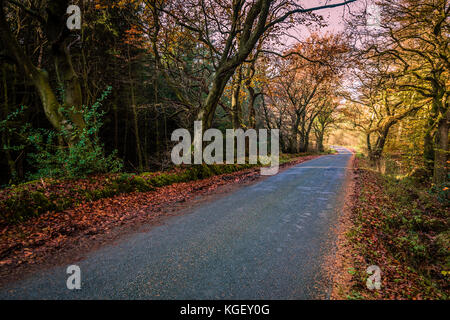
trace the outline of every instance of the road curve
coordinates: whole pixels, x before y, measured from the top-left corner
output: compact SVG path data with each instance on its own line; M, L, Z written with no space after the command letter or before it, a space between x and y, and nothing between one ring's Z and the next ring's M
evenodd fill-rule
M333 247L333 238L331 230L341 210L342 188L351 154L347 149L338 148L339 154L321 157L298 165L250 186L244 187L224 197L202 205L186 214L169 218L163 225L154 227L148 232L135 234L114 244L88 254L84 260L75 263L81 268L82 286L80 290L68 290L66 286L66 266L60 266L34 274L24 280L9 284L0 289L0 299L303 299L326 298L329 291L329 285L322 269L323 258Z

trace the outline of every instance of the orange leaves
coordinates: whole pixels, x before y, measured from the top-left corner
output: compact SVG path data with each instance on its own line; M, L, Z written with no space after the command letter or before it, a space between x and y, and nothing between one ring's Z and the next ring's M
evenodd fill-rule
M260 169L256 167L229 174L225 174L201 180L184 183L177 183L148 192L134 192L91 202L83 202L74 208L66 210L60 213L50 212L34 218L20 224L3 226L0 230L0 266L13 268L22 263L30 264L42 261L50 254L60 249L77 247L81 241L89 242L96 237L107 234L122 224L136 224L140 222L150 223L158 221L161 216L171 214L175 206L183 203L194 197L209 193L221 186L256 179L260 174ZM316 156L309 156L298 159L288 164L295 164L312 159ZM98 185L98 181L107 177L96 177L99 179L92 179L92 185L85 181L89 190L93 185Z
M131 45L135 46L139 48L144 48L147 46L145 42L145 38L142 31L138 30L137 26L132 26L128 31L127 29L126 34L125 43Z

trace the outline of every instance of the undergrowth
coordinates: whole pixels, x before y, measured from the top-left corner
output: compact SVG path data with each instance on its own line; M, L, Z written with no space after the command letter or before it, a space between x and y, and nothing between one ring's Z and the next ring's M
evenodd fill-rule
M352 299L449 299L450 262L449 195L447 187L431 187L412 178L397 179L390 176L385 176L369 168L364 160L359 160L357 187L357 195L352 212L353 226L347 235L355 253L354 270L352 270L353 286L347 298ZM365 285L368 275L365 269L371 265L378 265L382 271L382 290L369 291Z
M84 201L92 201L104 198L108 198L120 194L134 192L145 192L154 190L159 187L165 186L175 183L192 181L226 173L230 173L249 168L255 165L242 164L244 165L194 165L184 169L179 168L166 172L158 172L137 174L129 173L97 175L82 179L61 180L57 179L42 179L7 188L0 192L0 225L20 222L48 211L61 211L75 206Z

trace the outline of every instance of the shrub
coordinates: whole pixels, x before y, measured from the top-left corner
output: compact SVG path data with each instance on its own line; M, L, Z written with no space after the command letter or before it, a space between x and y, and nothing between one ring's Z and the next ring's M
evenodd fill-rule
M71 123L67 124L74 129L69 132L65 128L58 132L41 128L33 129L28 123L16 130L20 135L26 137L23 145L14 147L21 150L28 149L35 150L28 153L29 161L35 172L28 172L26 177L30 180L38 179L46 177L65 177L70 178L85 177L91 174L96 173L119 172L123 166L115 151L109 155L105 155L103 144L99 140L99 131L103 124L102 120L105 113L100 110L102 103L111 92L111 87L108 87L97 101L91 106L83 106L81 113L84 119L86 126L85 128L77 128L75 124ZM19 116L26 109L23 106L8 116L6 120L0 123L0 131L7 128L5 121L10 121ZM69 108L61 107L60 112L64 114L77 112L74 107ZM76 141L69 146L62 146L59 141L72 141L74 134L77 138Z

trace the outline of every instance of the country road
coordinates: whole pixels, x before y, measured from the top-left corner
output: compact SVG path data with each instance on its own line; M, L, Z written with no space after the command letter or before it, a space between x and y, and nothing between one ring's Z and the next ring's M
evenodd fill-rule
M60 266L36 273L22 281L11 283L0 289L0 299L304 299L327 298L330 290L330 284L323 269L324 257L334 250L334 238L332 230L341 211L345 174L352 154L346 149L338 148L339 154L325 156L297 165L252 185L240 188L225 196L203 204L184 214L168 218L162 225L153 227L148 231L135 234L86 255L84 260L75 262L81 269L82 286L80 290L68 290L66 286L66 266Z

